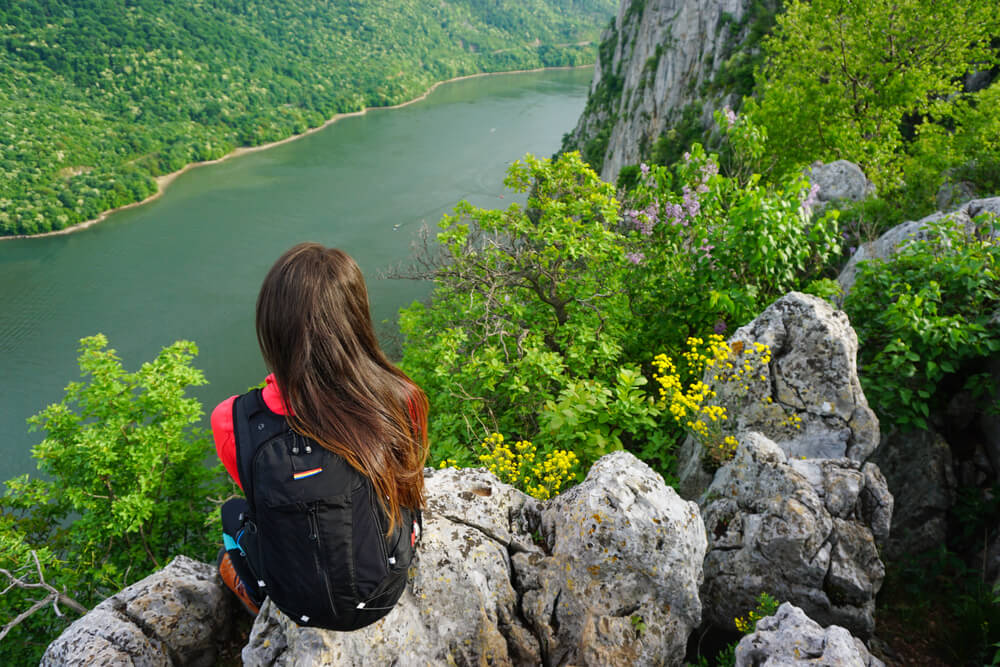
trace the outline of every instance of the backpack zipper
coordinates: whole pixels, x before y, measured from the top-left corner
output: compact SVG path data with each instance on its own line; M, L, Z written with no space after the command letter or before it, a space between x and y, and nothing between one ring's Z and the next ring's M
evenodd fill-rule
M323 581L331 613L335 618L339 615L335 606L332 592L330 585L328 574L322 566L320 559L320 551L322 546L319 541L318 522L316 517L317 509L315 505L311 505L308 510L310 529L309 539L317 542L317 546L313 551L314 566L321 577Z
M369 488L369 497L370 501L369 506L377 531L377 539L387 574L390 570L389 559L387 551L386 540L385 536L382 530L381 522L379 520L374 498L372 496L373 491Z

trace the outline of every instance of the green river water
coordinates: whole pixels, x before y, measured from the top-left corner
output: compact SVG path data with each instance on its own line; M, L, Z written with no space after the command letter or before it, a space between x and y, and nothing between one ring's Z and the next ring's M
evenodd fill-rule
M183 173L157 201L117 213L96 226L70 235L0 242L0 480L35 469L29 449L44 436L28 432L25 419L62 397L65 385L79 376L76 360L79 338L99 332L106 334L130 371L176 339L195 340L201 351L194 365L205 371L209 384L193 391L209 413L216 402L261 380L264 372L253 329L253 308L260 282L270 265L288 246L307 240L343 248L358 261L366 275L375 322L392 322L399 307L429 294L428 284L378 278L380 272L406 260L421 225L434 226L460 199L478 206L499 208L524 199L505 190L501 182L508 164L527 153L549 157L582 112L592 71L588 68L474 78L442 85L423 100L405 107L346 118L302 139Z

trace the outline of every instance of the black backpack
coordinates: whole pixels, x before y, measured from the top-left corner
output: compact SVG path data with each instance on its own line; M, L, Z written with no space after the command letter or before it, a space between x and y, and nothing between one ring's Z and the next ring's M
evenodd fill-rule
M260 599L268 595L274 604L298 624L343 631L361 628L388 614L402 594L419 533L420 513L401 507L402 519L387 538L388 519L376 498L372 483L342 458L291 429L285 418L268 409L258 388L234 400L233 419L239 475L250 509L244 516L240 542L255 577Z

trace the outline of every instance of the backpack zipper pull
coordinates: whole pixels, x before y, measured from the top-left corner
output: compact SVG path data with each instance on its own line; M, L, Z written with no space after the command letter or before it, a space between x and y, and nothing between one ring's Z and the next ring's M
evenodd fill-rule
M316 519L316 507L310 507L308 512L309 516L310 533L308 537L311 540L318 540L318 523Z

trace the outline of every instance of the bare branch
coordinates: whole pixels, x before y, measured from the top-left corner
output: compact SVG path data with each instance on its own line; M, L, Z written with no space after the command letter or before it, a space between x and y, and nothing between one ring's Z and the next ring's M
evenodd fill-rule
M0 629L0 641L4 638L12 629L40 610L51 604L57 617L62 617L63 613L57 604L62 603L81 614L86 614L88 609L44 580L43 570L35 550L30 551L34 560L38 576L38 583L31 583L16 576L8 570L0 568L0 573L7 577L10 583L1 594L5 594L14 588L25 590L36 589L43 589L48 591L48 595L41 599L36 601L26 610L22 612Z

